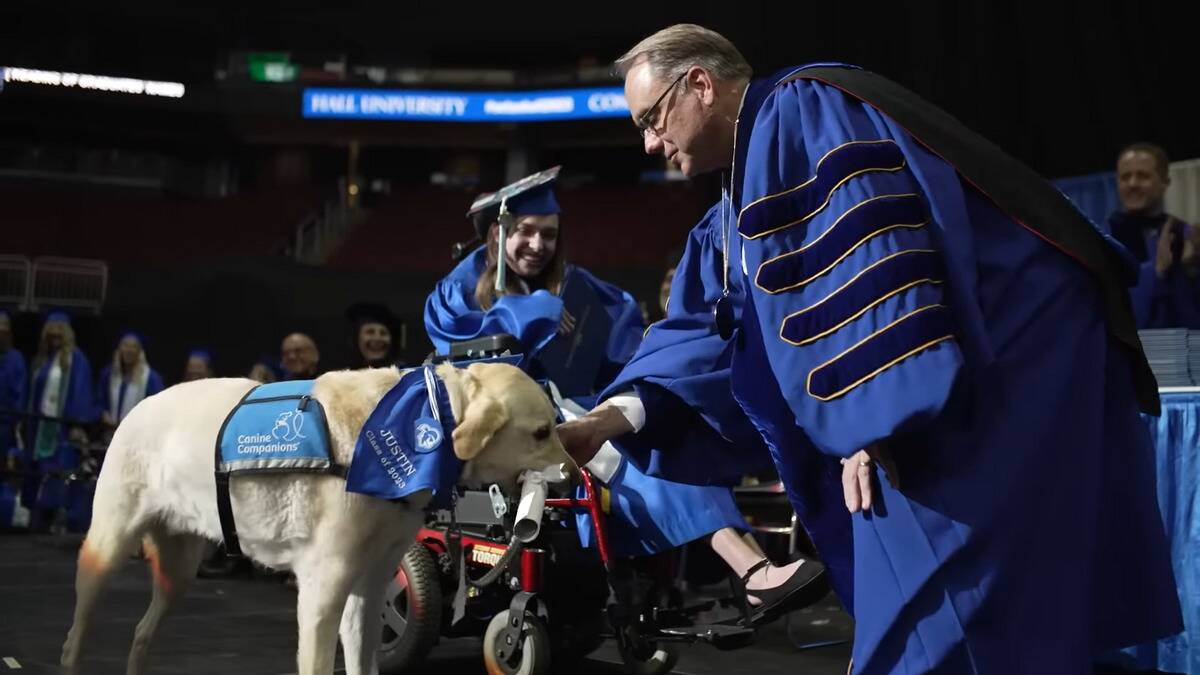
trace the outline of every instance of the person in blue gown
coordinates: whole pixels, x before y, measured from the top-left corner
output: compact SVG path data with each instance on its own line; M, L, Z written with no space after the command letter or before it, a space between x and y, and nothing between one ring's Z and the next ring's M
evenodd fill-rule
M66 515L68 527L77 531L86 528L85 496L78 481L67 481L70 473L78 469L88 440L86 427L95 421L96 413L93 405L91 368L88 359L76 346L70 318L65 312L56 311L48 314L42 328L38 351L33 361L27 409L28 414L23 424L24 457L27 475L22 488L22 502L31 512L30 528L43 529L51 527L59 513Z
M0 454L6 458L16 445L15 430L21 413L25 407L25 400L28 378L24 356L14 345L12 319L7 311L0 309Z
M102 369L96 383L95 400L98 404L99 418L103 426L114 430L136 404L147 397L162 391L164 384L160 374L150 366L146 356L143 336L133 330L123 333L114 352L112 363Z
M1122 206L1108 217L1107 226L1112 236L1123 244L1138 264L1137 284L1130 291L1139 328L1179 328L1200 329L1200 228L1164 211L1164 197L1170 182L1168 157L1160 147L1146 143L1136 143L1126 147L1119 153L1117 165L1118 193Z
M506 205L517 220L503 247L507 267L506 292L495 293L499 246L497 225L498 207L476 215L476 230L486 244L469 253L435 288L426 302L425 326L437 353L447 354L452 343L504 332L518 337L527 354L534 356L560 333L571 331L576 318L564 311L560 293L564 283L588 283L614 325L606 344L605 365L598 370L594 389L602 388L638 348L644 328L639 307L628 293L565 261L559 225L560 209L549 184L509 199ZM820 562L799 560L782 567L769 564L752 539L738 531L748 529L728 486L690 486L649 476L608 445L588 466L604 482L609 495L609 540L617 556L638 556L666 551L704 537L737 574L745 577L751 603L758 604L757 615L763 618L804 600L800 593L814 579L822 578ZM594 395L557 400L566 419L584 413L595 400ZM579 517L579 532L585 543L590 540L590 521L586 515Z
M639 425L608 404L558 428L565 446L580 462L609 438L638 466L674 480L705 480L696 465L722 475L761 457L729 442L722 457L718 440L738 438L748 421L758 431L855 622L853 673L1086 673L1110 650L1172 634L1181 629L1179 605L1154 492L1153 455L1139 411L1158 412L1157 389L1137 339L1126 287L1135 278L1121 253L1049 184L944 113L875 74L836 64L792 68L752 81L748 63L725 38L697 25L678 25L650 36L618 61L631 111L649 153L663 153L688 176L725 170L728 196L692 234L671 291L672 310L604 396L631 396L643 402ZM710 422L712 443L651 447L637 437L670 424L683 408Z
M189 352L181 380L182 381L191 381L209 378L214 376L213 365L212 367L213 356L209 350L201 348L194 348Z

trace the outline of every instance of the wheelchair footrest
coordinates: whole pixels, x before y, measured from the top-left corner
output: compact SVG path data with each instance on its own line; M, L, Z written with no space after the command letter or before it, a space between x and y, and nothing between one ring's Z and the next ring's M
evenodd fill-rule
M666 636L691 641L701 641L709 643L718 649L725 650L735 649L747 646L754 643L755 629L740 626L714 624L710 625L693 625L686 627L660 629L659 632Z

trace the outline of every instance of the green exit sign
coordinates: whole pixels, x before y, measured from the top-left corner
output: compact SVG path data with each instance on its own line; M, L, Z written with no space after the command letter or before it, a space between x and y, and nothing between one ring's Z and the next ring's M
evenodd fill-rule
M288 53L249 53L247 59L249 76L251 80L265 82L290 82L297 80L298 67L290 62Z

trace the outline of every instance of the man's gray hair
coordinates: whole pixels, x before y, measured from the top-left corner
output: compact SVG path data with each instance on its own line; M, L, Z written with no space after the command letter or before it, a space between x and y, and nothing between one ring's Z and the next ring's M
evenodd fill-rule
M695 24L676 24L661 30L644 39L616 60L614 64L617 73L623 78L634 65L644 60L649 64L652 75L659 80L675 79L692 66L700 66L718 79L731 81L748 80L752 74L752 69L744 57L730 41L716 32Z

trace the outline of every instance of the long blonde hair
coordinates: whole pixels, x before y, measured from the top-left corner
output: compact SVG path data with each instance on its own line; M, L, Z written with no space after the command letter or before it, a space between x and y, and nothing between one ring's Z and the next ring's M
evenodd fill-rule
M149 367L144 345L138 339L139 349L139 354L138 359L133 368L131 374L131 381L140 381L146 369ZM116 384L122 380L123 369L120 356L120 344L124 338L122 338L114 350L112 368L110 375L110 383Z
M480 308L486 311L492 307L497 299L495 285L498 263L497 251L499 247L498 236L498 227L494 224L489 228L486 245L487 264L476 285L475 292L475 299ZM565 258L561 227L555 242L555 253L537 280L541 287L555 295L560 294L565 273ZM499 295L520 295L526 293L518 277L510 270L506 275L505 291Z
M51 324L61 324L63 328L63 338L62 345L58 352L59 365L65 370L70 367L73 353L76 345L76 338L73 329L69 323L62 321L46 321L43 325L40 336L38 351L33 362L33 371L36 372L50 360L51 355L47 337L48 330Z

